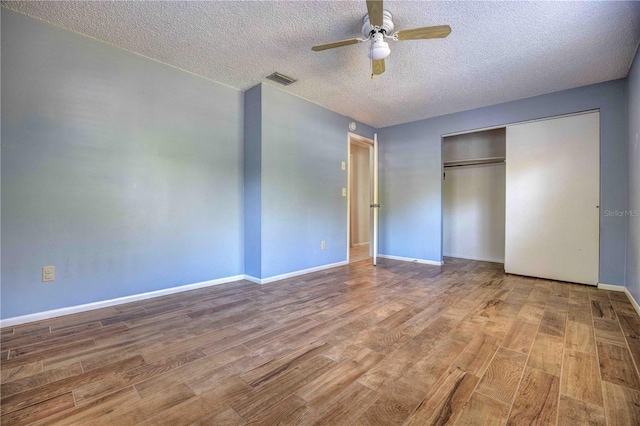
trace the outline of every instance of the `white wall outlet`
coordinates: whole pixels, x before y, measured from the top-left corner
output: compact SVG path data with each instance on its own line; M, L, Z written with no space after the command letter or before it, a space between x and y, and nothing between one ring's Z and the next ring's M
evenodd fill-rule
M342 196L345 197L346 197L347 193L347 189L346 188L342 188Z
M44 266L42 269L42 282L50 282L55 280L55 266Z
M326 241L321 241L321 246L322 250L326 249Z
M346 163L343 161L341 164L341 168L342 170L346 170Z

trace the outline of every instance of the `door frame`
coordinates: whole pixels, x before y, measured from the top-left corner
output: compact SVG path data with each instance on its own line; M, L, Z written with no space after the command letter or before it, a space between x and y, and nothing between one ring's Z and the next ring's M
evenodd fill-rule
M348 132L347 145L347 229L347 236L346 259L348 264L350 260L350 247L351 225L351 185L352 179L351 156L351 147L352 143L362 147L369 148L370 164L370 204L373 203L373 160L374 140L351 132ZM373 226L373 222L370 218L369 234L370 232L369 252L371 257L373 251L372 242Z

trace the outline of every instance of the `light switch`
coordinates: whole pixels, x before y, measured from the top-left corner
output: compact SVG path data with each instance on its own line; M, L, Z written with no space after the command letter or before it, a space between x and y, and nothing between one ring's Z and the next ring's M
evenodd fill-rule
M341 164L341 166L342 170L346 170L346 163L343 161Z
M321 248L322 250L326 249L326 243L325 241L321 241Z
M345 197L346 197L347 193L347 192L346 188L342 188L342 196Z
M42 280L43 282L47 282L54 281L55 279L55 266L44 266L42 269Z

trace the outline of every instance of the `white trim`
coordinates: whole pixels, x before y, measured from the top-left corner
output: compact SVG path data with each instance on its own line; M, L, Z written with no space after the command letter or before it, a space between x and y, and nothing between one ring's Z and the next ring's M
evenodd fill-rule
M364 147L368 147L373 146L373 140L361 135L352 132L348 132L349 143L353 143Z
M352 135L349 131L348 135L347 152L347 234L346 261L350 263L350 256L351 234L351 196L352 192L351 183L351 172L352 164L351 143Z
M444 263L440 261L427 260L396 256L382 254L378 254L378 257L395 260L405 261L431 265L442 266Z
M600 289L612 291L624 292L627 296L639 316L640 314L640 306L633 296L628 290L625 286L600 283L596 286Z
M0 320L0 327L14 326L37 321L103 308L136 301L143 300L176 293L237 281L244 279L246 275L236 275L227 277L159 290L127 296L95 302L51 310L9 318Z
M258 284L261 284L261 280L259 278L255 277L245 274L244 277L245 280Z
M444 134L441 135L441 138L466 134L480 132L502 128L505 128L509 126L522 124L548 120L557 118L562 117L566 117L585 114L601 111L599 107L594 109L580 111L572 113L562 114L555 116L548 116L540 118L508 123L492 126L481 128L479 128L462 131Z
M444 138L453 136L457 136L466 134L475 133L493 130L502 128L506 128L507 124L502 124L504 125L499 125L481 128L479 128L463 131L451 133L443 134L442 133L441 138Z
M602 283L597 283L597 288L605 290L621 292L625 292L626 288L625 286L619 285L614 285Z
M346 261L342 261L334 263L323 265L306 269L283 274L269 277L261 279L251 276L245 275L245 279L259 284L266 284L277 281L311 273L323 270L337 267L346 265L349 263Z
M504 264L504 260L491 259L485 258L481 258L464 256L451 254L443 254L444 257L449 257L468 260L480 261L487 262Z
M639 316L640 314L640 306L636 300L634 299L633 295L629 292L627 288L625 287L624 291L638 314Z
M379 190L378 186L379 180L379 148L377 136L377 133L374 133L372 152L370 149L370 157L372 160L369 167L372 169L372 204L379 206ZM377 259L379 252L379 207L373 208L371 213L370 234L370 240L371 242L370 251L373 263L373 267L377 265Z

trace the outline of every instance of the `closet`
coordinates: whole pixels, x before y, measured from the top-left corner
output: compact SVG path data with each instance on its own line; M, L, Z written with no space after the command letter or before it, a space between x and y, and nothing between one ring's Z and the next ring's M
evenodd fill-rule
M597 285L599 276L600 118L598 110L508 125L502 128L443 137L443 256L499 262L504 262L506 273L577 283Z
M444 256L503 263L505 249L505 128L489 130L443 137L443 252Z

